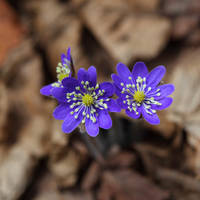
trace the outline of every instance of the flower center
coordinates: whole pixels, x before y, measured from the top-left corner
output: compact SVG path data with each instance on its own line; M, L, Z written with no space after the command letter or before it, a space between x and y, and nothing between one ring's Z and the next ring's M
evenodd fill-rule
M60 73L62 74L58 74L58 79L60 82L65 78L69 76L69 74L68 74Z
M144 101L145 97L144 91L135 91L134 95L133 96L134 100L138 103L142 103L140 102Z
M84 94L86 95L82 96L82 102L87 106L89 106L93 104L93 97L91 95L87 94Z
M70 73L70 69L67 64L58 63L58 65L56 69L58 81L61 82L64 78L69 77Z

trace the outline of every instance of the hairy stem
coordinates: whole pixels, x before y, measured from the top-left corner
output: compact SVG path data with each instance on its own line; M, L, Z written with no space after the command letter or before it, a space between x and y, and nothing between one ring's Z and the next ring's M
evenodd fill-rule
M81 136L88 150L91 155L99 164L104 165L105 161L100 151L99 151L94 143L92 143L91 139L89 137L86 132L81 132Z

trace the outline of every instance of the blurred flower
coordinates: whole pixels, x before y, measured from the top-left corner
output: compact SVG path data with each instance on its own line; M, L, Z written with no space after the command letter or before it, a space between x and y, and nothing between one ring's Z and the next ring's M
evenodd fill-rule
M95 67L91 66L87 71L82 68L78 71L78 79L72 78L73 77L63 79L62 84L63 87L54 88L52 91L52 95L59 101L60 105L55 109L53 114L56 119L60 120L64 120L62 127L63 132L68 133L72 132L79 124L85 125L85 129L89 135L94 137L98 135L99 131L99 126L100 128L109 129L112 125L112 121L110 116L108 112L118 112L121 110L118 104L114 100L109 98L114 92L114 86L108 82L104 82L100 84L96 83L97 76Z
M159 66L154 69L149 73L146 65L142 62L137 62L134 67L131 74L130 70L122 63L117 64L117 68L118 76L112 73L112 78L114 82L116 89L116 93L119 98L117 100L118 103L122 108L126 110L126 114L131 117L136 119L143 115L144 119L151 124L156 125L160 123L159 118L156 113L156 110L161 110L166 108L171 105L173 100L169 95L173 93L174 89L174 85L170 84L160 85L159 84L164 75L166 70L164 66Z
M41 88L40 93L43 95L47 96L51 96L52 94L52 89L58 87L62 87L62 80L67 77L70 77L72 73L73 64L71 54L71 50L72 49L68 48L66 56L65 54L62 54L61 57L61 62L59 62L57 68L56 67L57 77L57 82L52 83Z

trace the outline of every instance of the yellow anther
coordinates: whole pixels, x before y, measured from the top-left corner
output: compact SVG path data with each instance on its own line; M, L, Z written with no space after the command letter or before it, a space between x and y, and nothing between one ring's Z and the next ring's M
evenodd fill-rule
M84 94L86 95L82 96L82 102L87 106L88 106L92 105L94 101L92 96L88 94Z
M78 115L74 115L76 116L73 118L78 119Z
M145 97L144 91L135 91L134 95L133 96L134 100L138 103L140 103L144 101Z

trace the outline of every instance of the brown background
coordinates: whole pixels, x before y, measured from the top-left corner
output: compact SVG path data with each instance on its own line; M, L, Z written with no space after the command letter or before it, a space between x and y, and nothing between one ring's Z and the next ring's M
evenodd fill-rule
M7 0L0 0L0 200L65 200L188 200L200 200L200 66L200 0ZM61 122L54 119L51 114L57 103L52 98L44 98L39 92L41 87L56 80L55 68L60 60L60 54L65 52L70 45L76 71L81 67L88 68L91 64L97 67L99 81L110 80L110 74L116 72L115 66L119 62L123 62L131 69L135 62L140 60L145 62L150 70L159 65L165 65L168 70L163 83L174 83L176 90L173 95L174 101L171 107L159 113L161 124L157 126L151 126L143 120L133 120L121 113L112 115L113 121L113 128L107 131L103 131L94 141L105 159L104 166L95 160L88 151L77 130L73 134L67 135L61 132Z

